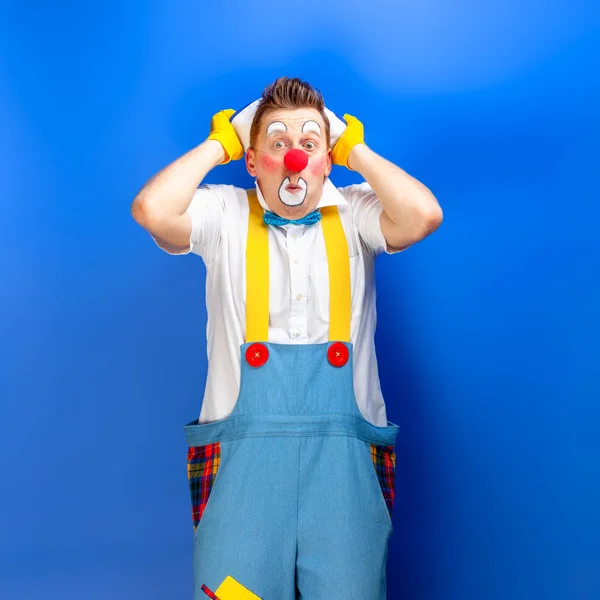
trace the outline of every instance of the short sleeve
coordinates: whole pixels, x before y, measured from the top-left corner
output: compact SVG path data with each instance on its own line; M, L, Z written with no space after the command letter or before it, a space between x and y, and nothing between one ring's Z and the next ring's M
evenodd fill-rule
M364 182L360 184L356 184L339 189L343 196L352 207L353 219L361 239L366 247L371 251L374 256L384 253L393 254L402 251L388 245L381 230L380 218L383 211L383 207L376 194L368 183Z
M213 260L219 243L223 225L224 217L225 189L231 186L207 185L202 185L195 192L187 211L191 221L190 252L201 256L206 264L210 264Z

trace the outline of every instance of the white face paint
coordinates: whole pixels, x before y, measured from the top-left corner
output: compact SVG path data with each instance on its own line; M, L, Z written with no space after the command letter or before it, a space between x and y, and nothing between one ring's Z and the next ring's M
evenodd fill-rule
M276 132L284 132L288 131L286 126L283 122L279 121L275 121L268 126L266 133L267 136L271 135Z
M316 121L310 120L306 122L305 122L302 128L302 132L304 133L313 132L319 135L320 138L321 134L321 127Z
M302 204L306 198L307 192L307 183L300 177L297 185L290 182L289 176L283 180L278 192L280 201L288 206L298 206Z

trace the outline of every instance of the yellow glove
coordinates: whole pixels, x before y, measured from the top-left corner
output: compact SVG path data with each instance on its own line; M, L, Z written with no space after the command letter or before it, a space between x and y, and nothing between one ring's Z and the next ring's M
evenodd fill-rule
M237 135L234 128L229 119L236 111L232 109L229 109L220 111L213 116L211 122L211 133L207 139L212 139L220 142L225 152L225 158L221 164L225 164L232 160L236 160L241 159L244 155L244 150L242 144Z
M332 150L332 159L334 164L344 166L351 170L348 164L349 155L351 151L357 144L364 143L364 128L362 123L356 118L348 114L344 114L344 119L347 125L345 129Z

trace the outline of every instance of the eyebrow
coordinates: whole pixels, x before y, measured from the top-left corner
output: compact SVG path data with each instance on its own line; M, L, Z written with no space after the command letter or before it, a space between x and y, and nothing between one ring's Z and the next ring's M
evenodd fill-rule
M279 121L274 121L268 125L266 131L266 135L269 136L276 132L278 132L282 131L281 126L283 126L283 130L286 131L288 130L286 125L283 122ZM274 125L278 125L278 126L274 131L270 132L269 133L269 129Z
M317 122L313 120L309 120L304 123L302 127L302 133L314 133L320 137L321 137L321 127ZM305 131L305 127L310 123L310 124L314 123L318 128L318 132L314 127L312 127L307 131Z

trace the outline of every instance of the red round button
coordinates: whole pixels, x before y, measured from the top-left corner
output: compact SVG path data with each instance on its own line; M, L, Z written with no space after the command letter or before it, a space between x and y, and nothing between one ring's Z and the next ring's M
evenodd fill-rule
M349 358L349 353L348 349L346 345L340 342L335 342L329 347L328 352L328 359L331 364L335 367L340 367L344 366L347 362Z
M261 367L267 362L269 354L267 347L263 344L259 343L254 343L249 346L246 351L246 359L249 365L253 367Z

